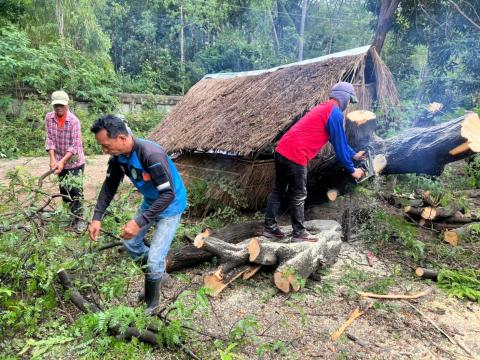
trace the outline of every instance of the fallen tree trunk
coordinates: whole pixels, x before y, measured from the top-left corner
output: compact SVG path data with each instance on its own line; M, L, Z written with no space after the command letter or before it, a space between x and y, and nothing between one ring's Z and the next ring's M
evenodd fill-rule
M479 143L476 135L480 129L480 120L476 114L470 114L444 123L426 128L412 128L405 131L401 134L385 141L383 145L385 149L387 158L387 165L383 173L386 174L399 174L410 173L432 175L440 175L443 169L446 164L466 157L471 154L471 151L479 151ZM468 143L463 152L455 152L451 154L450 151L466 143Z
M473 214L464 214L458 211L453 215L444 219L443 218L443 222L453 224L464 224L479 220L477 216Z
M421 217L426 220L434 220L438 218L446 218L451 217L455 214L457 213L458 209L453 208L431 207L424 207L421 213Z
M207 232L197 235L194 244L197 248L208 251L217 256L220 264L216 271L206 276L204 280L206 286L211 288L216 295L235 279L241 276L248 278L258 271L261 266L276 266L274 277L274 282L278 289L286 293L300 290L305 280L322 266L326 266L335 261L341 246L341 227L337 222L325 220L312 220L305 223L306 228L318 238L318 242L314 243L307 242L291 243L288 237L276 242L264 237L258 237L247 239L237 244L229 244L211 235ZM288 232L290 227L283 227L282 230Z
M384 140L374 134L374 119L362 124L346 120L346 130L350 145L357 151L364 149L368 146L373 148L375 154L385 154L387 163L381 174L402 174L411 173L421 175L440 175L446 164L467 157L473 153L480 151L480 140L477 134L480 132L480 120L477 114L471 113L444 123L424 128L411 128L392 138ZM330 187L334 187L342 193L350 190L350 186L354 185L351 176L345 172L335 157L331 145L325 147L316 159L312 160L309 169L308 185L309 201L313 201L323 198ZM434 202L431 206L438 206Z
M211 260L214 255L210 252L199 249L192 244L187 244L178 248L170 249L166 258L166 272L171 272L198 265ZM262 224L257 221L251 221L245 223L228 225L228 226L212 231L212 235L227 243L237 243L245 239L253 236L261 232L262 228ZM95 251L101 251L116 247L123 245L123 241L117 241L98 247Z

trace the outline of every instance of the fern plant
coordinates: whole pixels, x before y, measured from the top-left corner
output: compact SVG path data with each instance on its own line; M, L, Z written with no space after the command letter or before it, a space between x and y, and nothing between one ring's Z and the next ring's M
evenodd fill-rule
M447 291L449 295L457 297L461 299L466 298L480 303L480 270L468 269L460 271L448 270L441 270L438 275L438 287Z

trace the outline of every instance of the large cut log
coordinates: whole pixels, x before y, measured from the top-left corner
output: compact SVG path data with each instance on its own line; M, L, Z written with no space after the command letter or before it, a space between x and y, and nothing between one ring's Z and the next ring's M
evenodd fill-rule
M419 207L416 207L408 205L409 206L405 206L404 209L405 214L406 214L417 217L421 217L422 213L423 213L423 209Z
M366 149L367 146L373 149L374 154L385 154L387 163L381 174L402 174L409 173L425 175L440 175L446 164L467 157L474 152L480 152L480 120L477 114L471 113L447 122L424 128L410 128L396 136L386 140L382 139L375 134L375 119L362 123L346 120L346 131L350 145L357 151ZM309 201L315 201L324 198L328 189L334 187L342 193L349 191L354 182L349 174L348 175L336 159L332 148L329 144L321 152L318 157L310 162L309 167L308 185Z
M219 280L223 280L226 274L230 273L230 271L238 267L247 263L249 254L246 247L250 239L246 239L237 244L231 244L213 236L207 231L196 236L194 243L194 246L205 251L209 252L217 257L220 265L213 275Z
M464 214L459 211L458 210L455 214L442 220L443 222L453 224L464 224L479 220L478 219L478 217L474 214Z
M292 243L290 238L286 237L280 241L276 241L263 237L256 237L245 240L237 244L229 244L206 233L199 234L195 240L195 246L200 249L208 251L217 256L220 264L216 271L204 277L205 286L211 288L216 295L235 279L241 276L247 278L251 276L262 266L276 266L274 277L274 283L282 292L298 291L302 286L304 281L323 266L327 266L335 261L341 246L341 227L337 222L326 220L312 220L305 223L306 228L319 239L316 243L305 242L297 243ZM291 233L291 227L282 227L283 232Z
M192 244L188 244L178 248L169 250L166 260L166 271L171 272L201 264L211 260L214 255L210 252L197 248ZM227 243L237 243L247 238L249 238L261 232L262 228L262 224L258 220L244 223L229 225L223 228L212 231L212 235Z
M387 158L387 165L384 170L384 174L398 174L409 173L433 175L440 175L443 169L446 164L460 159L470 155L472 151L476 152L480 151L480 120L477 114L472 113L447 122L426 128L412 128L395 137L389 139L384 142L384 146ZM463 152L456 152L451 155L450 151L465 143L468 145Z

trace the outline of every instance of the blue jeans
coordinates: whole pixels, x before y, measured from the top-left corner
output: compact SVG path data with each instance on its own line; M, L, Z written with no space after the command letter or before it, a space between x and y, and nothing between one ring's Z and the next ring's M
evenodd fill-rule
M148 268L147 277L152 280L158 280L162 278L165 272L165 259L169 250L181 217L181 213L177 215L165 218L158 218L156 222L153 222L141 228L138 234L133 238L129 240L124 240L124 246L129 254L134 259L138 259L144 256L148 256ZM157 225L149 248L144 243L144 237L152 225Z

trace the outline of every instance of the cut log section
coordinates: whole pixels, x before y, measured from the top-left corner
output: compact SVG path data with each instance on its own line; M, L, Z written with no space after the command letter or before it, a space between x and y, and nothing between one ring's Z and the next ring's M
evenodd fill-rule
M422 216L423 211L424 211L423 209L419 207L416 207L408 205L404 207L404 212L409 215L412 215L417 217Z
M464 224L479 220L478 219L477 216L473 214L464 214L459 211L458 211L453 214L453 215L446 218L442 220L444 222L448 224Z
M431 221L440 218L451 218L455 215L460 217L457 210L453 208L436 207L429 207L431 206L421 208L408 205L404 207L404 212L409 215L412 215L416 217L420 217L425 220L429 220ZM463 216L464 214L459 213Z
M386 149L387 157L387 166L384 171L384 174L395 174L410 173L432 175L440 175L444 167L447 163L461 159L469 155L467 152L460 153L454 156L449 153L449 151L463 144L467 141L470 149L474 152L480 152L480 120L478 115L472 113L465 116L450 121L426 128L412 128L404 132L397 136L380 143Z
M425 207L422 211L421 216L423 219L428 220L433 220L439 218L447 218L452 216L456 214L458 210L454 208L442 207L432 208L434 207Z
M415 274L419 277L423 279L429 279L433 281L437 281L438 273L437 271L429 269L418 267L417 267L415 271Z
M453 246L457 246L459 241L459 239L457 233L453 230L446 230L443 234L443 240Z
M443 233L443 240L453 246L457 246L460 242L462 240L472 235L471 234L470 223L469 225L463 226L455 229L447 230Z
M461 136L467 140L469 147L473 152L480 152L480 119L477 113L470 113L465 116L465 121L462 123Z
M280 241L276 241L263 237L256 237L245 240L237 244L229 244L217 238L200 233L195 240L195 246L203 250L208 251L217 256L220 264L216 271L204 277L205 286L212 289L214 295L218 295L223 289L240 276L247 279L254 275L262 266L277 266L274 275L274 282L278 289L285 293L300 290L306 279L319 270L320 267L332 264L336 259L341 247L341 227L337 222L329 220L312 220L305 223L306 228L319 239L316 243L307 242L295 243L290 242L290 238L286 237ZM281 227L285 234L291 232L291 227Z
M332 189L327 191L327 199L328 197L329 201L333 201L332 202L336 200L339 194L338 190L334 189Z
M362 125L371 120L372 120L376 119L376 115L372 112L367 110L355 110L357 111L352 111L347 114L347 118L351 121L356 123L358 125Z
M437 212L435 208L431 207L426 207L424 208L423 208L421 213L421 217L426 220L432 220L436 218L437 216Z

